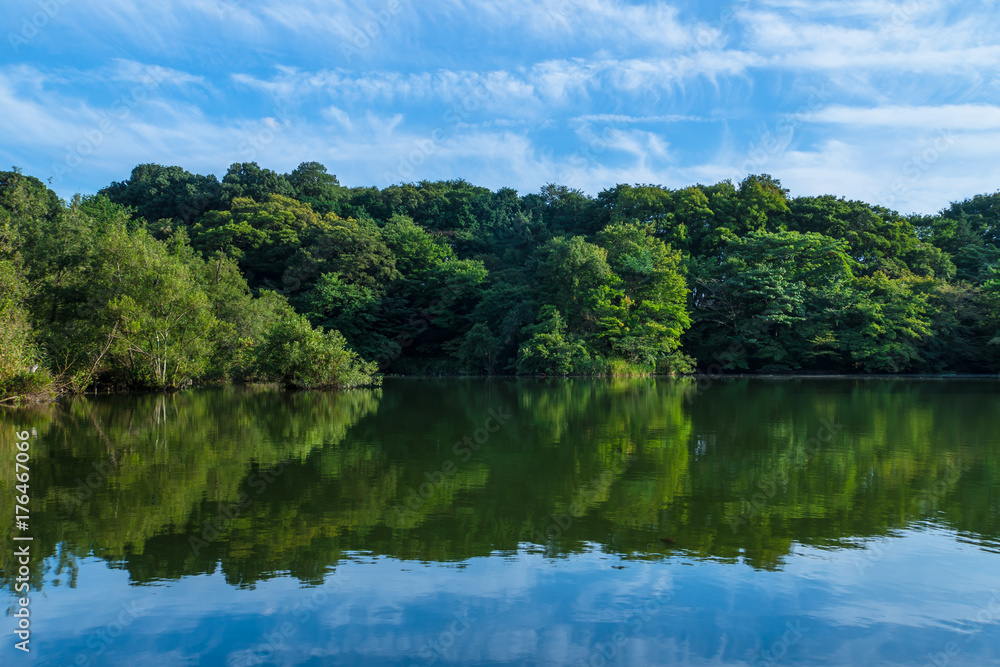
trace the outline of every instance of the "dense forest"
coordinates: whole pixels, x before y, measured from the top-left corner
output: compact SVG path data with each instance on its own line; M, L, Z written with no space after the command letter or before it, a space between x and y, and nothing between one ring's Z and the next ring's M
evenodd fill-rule
M18 172L0 172L0 400L21 395L88 391L97 387L178 388L196 382L278 382L297 387L350 387L378 382L378 372L561 375L627 375L695 372L1000 373L1000 192L952 204L935 216L903 215L879 206L832 196L794 198L767 174L680 189L620 184L593 196L553 183L527 196L506 188L493 191L459 180L376 187L345 187L319 163L307 162L283 175L251 163L233 164L221 181L173 166L138 165L127 179L66 203L37 179Z

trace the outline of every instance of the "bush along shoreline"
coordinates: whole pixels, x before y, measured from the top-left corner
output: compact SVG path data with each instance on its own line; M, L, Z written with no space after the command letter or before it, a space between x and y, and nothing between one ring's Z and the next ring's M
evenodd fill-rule
M274 383L301 389L335 389L377 385L382 375L443 374L618 377L703 372L803 374L995 374L1000 372L1000 194L974 196L933 216L905 215L877 206L830 196L793 198L769 175L679 189L622 183L593 196L556 184L524 196L506 187L493 192L460 180L345 188L322 164L307 161L286 175L249 163L233 164L222 179L155 164L138 165L127 179L66 203L34 176L0 171L0 404L39 400L106 387L124 390L175 390L200 383Z

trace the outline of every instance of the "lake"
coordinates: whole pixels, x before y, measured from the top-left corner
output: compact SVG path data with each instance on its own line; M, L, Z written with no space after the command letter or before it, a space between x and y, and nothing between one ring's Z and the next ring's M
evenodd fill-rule
M381 389L296 394L263 388L204 389L171 395L96 396L0 413L0 511L8 528L0 564L8 611L0 663L48 665L550 665L985 665L1000 660L1000 382L989 379L566 379L387 379ZM30 480L27 530L15 525L17 434L28 431ZM29 548L30 654L18 650L18 549Z

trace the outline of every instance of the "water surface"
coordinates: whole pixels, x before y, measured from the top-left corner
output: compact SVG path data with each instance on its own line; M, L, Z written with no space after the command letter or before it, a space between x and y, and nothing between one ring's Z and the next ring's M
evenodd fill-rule
M31 430L31 655L14 650L15 634L6 633L2 664L88 665L567 664L813 665L818 664L993 664L1000 654L1000 383L989 380L531 380L389 379L381 389L318 394L232 388L163 395L93 397L0 414L1 515L14 517L14 430ZM0 565L10 611L15 610L16 561L5 545Z

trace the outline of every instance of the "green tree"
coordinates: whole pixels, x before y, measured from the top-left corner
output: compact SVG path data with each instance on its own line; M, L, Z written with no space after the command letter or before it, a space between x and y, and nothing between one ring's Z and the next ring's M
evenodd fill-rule
M500 354L502 350L502 342L500 338L494 335L486 324L481 322L474 325L462 340L458 355L460 361L466 368L492 375L497 371L500 361Z
M578 189L572 189L564 185L548 184L536 194L525 195L523 199L524 206L536 220L540 220L545 231L550 235L588 236L594 234L608 222L609 216L607 209L600 206L594 199Z
M742 233L757 231L781 231L783 218L789 211L787 196L788 190L782 187L779 181L767 174L750 175L740 183L737 195L736 215L738 223L737 232Z
M133 209L136 215L152 223L163 220L191 226L205 212L223 207L223 188L214 175L203 176L191 173L178 166L163 166L156 163L139 164L133 169L129 178L120 182L114 182L98 192L114 203Z
M340 185L336 176L328 173L325 166L317 162L302 162L291 173L284 176L285 180L291 185L294 197L302 201L314 200L319 201L327 201L338 197L340 189Z
M269 169L262 168L255 162L248 163L234 163L230 166L222 180L221 191L223 202L231 203L240 198L249 198L261 204L269 200L274 195L293 197L296 191L286 178Z
M849 244L850 254L857 264L856 270L859 274L870 275L880 271L889 275L901 275L907 272L946 277L954 271L947 257L935 252L927 244L922 243L910 221L894 212L861 202L825 196L816 198L804 197L793 200L790 205L790 213L786 218L789 229L805 232L814 232L845 241Z
M161 388L176 388L192 381L206 370L211 352L211 339L218 322L212 313L208 298L182 254L191 251L183 235L173 237L168 244L156 241L144 229L132 234L118 226L102 237L96 256L93 281L107 289L107 311L104 315L105 327L110 324L109 362L126 373L124 379L129 383Z
M318 326L339 331L344 336L351 348L368 358L373 359L384 346L386 338L377 325L380 320L383 294L376 290L361 284L346 281L339 273L326 273L321 275L316 284L305 297L310 305L307 314L310 320Z
M470 317L475 324L474 329L481 324L483 326L476 335L477 340L471 343L473 349L480 347L487 339L491 348L494 343L493 336L498 347L495 368L497 372L514 370L517 354L521 344L525 339L524 335L525 327L535 322L538 308L534 292L529 285L500 281L484 290ZM480 353L473 353L462 345L459 358L468 366L476 368L476 359L481 359ZM467 336L473 336L471 329Z
M527 339L518 351L517 370L518 374L565 375L570 374L591 359L583 343L567 333L566 326L558 309L551 305L545 305L541 310L538 324L527 327L524 332Z
M40 353L36 345L24 304L26 287L15 263L7 259L0 259L0 402L4 402L15 398L33 393L44 385L41 375L36 376Z
M286 197L276 195L261 203L245 197L233 199L230 210L208 212L192 230L193 246L208 256L220 250L237 260L252 287L279 286L293 256L303 247L316 242L320 235L331 229L335 216L321 217L308 205Z
M553 305L565 319L569 330L580 333L592 333L596 327L596 319L592 309L594 296L602 286L614 286L618 280L607 261L607 250L586 241L582 236L570 237L556 237L539 248L536 273L536 289L541 302Z
M672 192L660 186L646 185L638 185L632 186L620 184L614 188L601 193L598 198L610 212L610 223L635 222L650 225L655 235L668 243L675 245L683 243L687 237L687 228L678 218L676 214L678 208Z
M364 220L340 219L328 214L323 220L323 232L316 235L312 243L304 244L285 262L286 268L283 278L283 285L292 295L308 292L322 274L337 273L345 280L384 294L388 284L399 277L392 252L385 243L378 228L373 222Z
M894 373L910 370L921 360L920 342L931 333L931 323L927 315L927 295L921 287L927 280L914 277L894 279L879 272L871 276L862 276L857 279L857 288L861 297L843 312L845 319L841 337L844 349L854 363L855 369L867 372L885 372Z
M597 304L594 309L599 315L598 335L611 347L606 352L636 363L651 364L675 351L679 347L681 334L691 325L687 310L688 290L681 269L681 256L657 237L653 224L613 223L598 234L598 242L607 252L608 263L619 280L614 286L604 284L596 294Z
M248 285L235 261L228 257L222 251L218 251L203 262L198 256L192 258L190 265L198 285L204 290L212 313L216 320L216 325L213 331L211 356L204 377L217 380L247 380L249 361L246 354L254 341L259 339L262 323L270 321L271 313L260 308L262 300L253 298Z
M339 332L312 327L305 317L296 313L286 302L275 308L273 323L254 350L254 369L258 379L276 381L290 387L307 389L328 388L344 388L376 384L380 381L375 375L377 369L374 363L366 363L354 352L349 349L344 338Z
M728 232L720 259L705 258L697 266L692 297L695 324L690 331L689 340L697 357L703 360L717 358L733 350L721 363L727 368L760 369L789 369L829 363L826 357L839 354L840 345L837 341L838 322L829 318L855 300L853 266L846 243L815 233L784 232L778 233L755 232L742 239Z
M56 195L37 179L24 176L18 169L8 172L0 172L0 402L38 394L49 390L53 381L47 369L43 367L46 361L43 346L38 345L38 336L31 323L31 288L27 260L49 230L57 228L62 206Z

